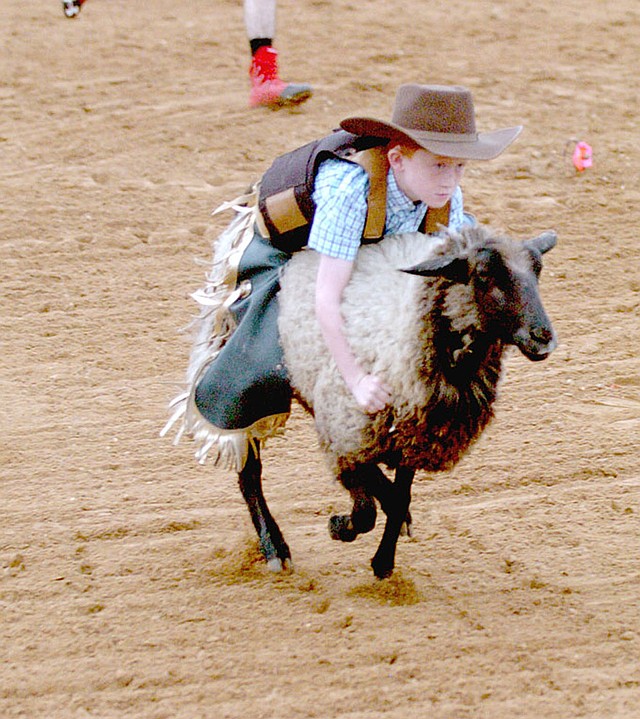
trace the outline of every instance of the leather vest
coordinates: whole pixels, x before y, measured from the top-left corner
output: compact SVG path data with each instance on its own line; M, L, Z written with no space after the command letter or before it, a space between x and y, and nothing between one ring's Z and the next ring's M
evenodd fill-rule
M377 242L383 237L385 227L388 165L386 139L357 136L339 129L332 134L296 149L277 158L263 176L259 185L258 204L261 220L261 231L277 249L290 253L301 250L307 243L315 208L312 198L318 166L326 159L332 157L356 163L365 169L369 177L369 195L367 199L368 210L362 239L363 243ZM450 206L448 202L444 208L429 209L420 229L424 232L436 232L440 224L448 226Z

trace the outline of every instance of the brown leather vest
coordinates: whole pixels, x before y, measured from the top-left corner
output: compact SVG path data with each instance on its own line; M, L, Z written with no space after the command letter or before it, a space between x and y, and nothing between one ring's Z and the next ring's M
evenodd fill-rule
M261 230L275 247L289 253L302 249L307 243L315 208L312 198L317 170L321 162L330 157L342 159L360 165L367 173L370 180L367 216L362 239L363 243L378 242L384 234L386 215L387 176L389 168L385 139L361 137L339 130L330 135L278 157L262 177L259 188L258 204L263 226ZM420 230L427 233L437 232L439 225L448 225L450 206L449 202L444 208L429 208Z

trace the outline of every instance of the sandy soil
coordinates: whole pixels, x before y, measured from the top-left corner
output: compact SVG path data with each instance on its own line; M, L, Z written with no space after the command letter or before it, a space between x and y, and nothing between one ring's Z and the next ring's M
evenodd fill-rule
M0 106L1 446L0 715L4 717L271 718L405 719L409 717L518 719L633 718L640 716L640 462L637 451L640 422L638 207L640 12L637 0L491 1L282 0L278 40L283 76L313 83L316 96L297 111L249 111L246 43L239 0L89 0L77 21L63 18L58 0L0 3ZM388 118L396 86L405 81L463 83L474 90L481 129L523 122L527 130L511 151L492 163L470 166L464 184L467 206L481 219L522 238L555 227L561 240L546 259L541 289L561 342L550 361L537 365L510 354L495 421L474 450L450 473L418 479L414 493L415 538L401 540L395 579L374 583L368 564L381 530L341 547L325 531L330 512L349 509L348 496L329 478L309 420L296 410L286 438L273 441L266 450L266 492L294 552L295 574L271 576L256 559L251 525L232 474L194 463L192 446L159 439L168 403L184 374L188 345L177 331L196 309L188 294L201 284L203 269L194 263L224 223L209 212L257 177L275 155L319 136L356 111ZM571 148L579 138L594 146L594 167L579 175L570 163Z

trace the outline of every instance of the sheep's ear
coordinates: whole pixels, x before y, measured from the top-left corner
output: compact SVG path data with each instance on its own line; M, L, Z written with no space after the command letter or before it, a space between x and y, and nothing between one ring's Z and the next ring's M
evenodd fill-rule
M550 230L542 233L536 237L525 241L524 245L530 249L534 249L543 254L555 247L557 240L557 232Z
M434 258L418 264L412 267L404 269L401 271L411 274L428 277L441 277L462 284L467 284L469 280L469 267L467 259L450 256L443 256Z

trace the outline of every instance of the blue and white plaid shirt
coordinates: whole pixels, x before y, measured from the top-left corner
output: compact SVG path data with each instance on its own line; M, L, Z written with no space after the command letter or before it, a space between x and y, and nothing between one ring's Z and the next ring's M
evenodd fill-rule
M331 158L324 161L318 169L313 196L316 207L308 242L310 248L334 258L353 261L360 245L366 220L369 180L366 171L357 164ZM423 203L414 203L400 189L390 168L388 173L385 234L418 231L427 209ZM457 187L451 199L449 228L457 230L466 224L472 224L473 220L463 212L463 199L461 189Z

